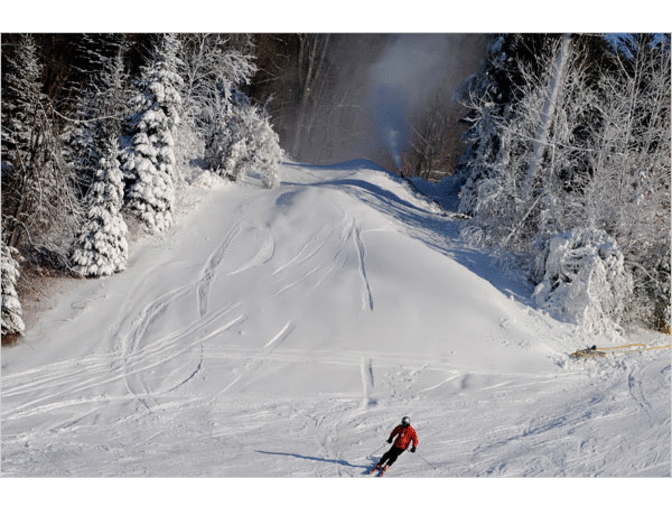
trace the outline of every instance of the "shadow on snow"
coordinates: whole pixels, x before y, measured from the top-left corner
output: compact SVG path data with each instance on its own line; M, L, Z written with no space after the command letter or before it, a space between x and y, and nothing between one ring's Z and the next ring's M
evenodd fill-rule
M268 455L283 456L292 457L303 460L307 460L330 463L337 464L347 467L355 468L368 469L370 466L362 465L354 465L349 462L345 460L339 459L330 459L319 457L314 457L291 453L281 452L272 452L270 451L254 450L258 453Z
M509 274L501 265L500 258L494 253L466 245L460 240L461 220L435 213L429 208L423 209L405 200L392 191L361 179L346 178L308 184L284 183L299 186L333 187L350 190L351 194L379 211L393 216L403 223L421 228L425 235L411 231L411 235L436 251L451 258L474 273L488 281L507 296L513 296L524 305L536 308L532 295L533 285L517 274ZM302 163L282 163L289 166L319 169L369 170L382 171L417 197L424 197L428 203L432 202L432 198L426 196L415 186L372 161L360 159L337 164L323 165L314 165ZM457 193L457 189L452 189L452 193Z

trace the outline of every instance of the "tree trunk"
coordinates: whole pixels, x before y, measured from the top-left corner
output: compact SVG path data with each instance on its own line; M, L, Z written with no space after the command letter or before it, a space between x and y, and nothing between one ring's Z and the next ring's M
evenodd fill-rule
M530 196L536 175L542 163L547 143L549 131L552 124L559 94L563 84L571 49L571 34L564 34L556 58L553 72L542 111L540 121L533 145L533 153L528 172L525 182L523 195L526 202L531 198Z
M330 38L330 34L313 34L307 35L301 34L299 37L299 47L298 62L300 82L300 101L295 125L294 140L292 151L292 155L297 157L300 146L301 140L304 135L304 131L310 131L303 128L307 112L309 101L316 84L321 74ZM305 66L305 74L302 73Z

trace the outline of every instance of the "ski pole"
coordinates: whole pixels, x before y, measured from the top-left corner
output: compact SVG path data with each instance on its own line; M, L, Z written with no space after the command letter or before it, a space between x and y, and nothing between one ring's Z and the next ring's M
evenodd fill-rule
M437 468L429 462L421 455L418 453L416 454L427 464L435 470L439 468Z
M386 445L383 445L381 446L372 452L368 455L370 457L371 456L385 446Z

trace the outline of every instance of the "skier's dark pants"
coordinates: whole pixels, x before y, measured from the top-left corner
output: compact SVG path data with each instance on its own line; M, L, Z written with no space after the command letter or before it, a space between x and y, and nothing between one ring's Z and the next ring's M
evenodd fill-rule
M400 454L404 452L404 449L394 446L392 446L390 450L385 453L381 458L379 464L383 466L387 460L387 465L390 466L395 462Z

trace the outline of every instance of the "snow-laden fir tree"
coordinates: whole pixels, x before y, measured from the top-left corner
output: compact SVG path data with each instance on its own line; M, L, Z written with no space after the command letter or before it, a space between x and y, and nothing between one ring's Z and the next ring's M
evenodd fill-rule
M217 130L212 132L206 147L206 161L212 171L236 181L251 177L260 179L265 187L271 188L277 185L279 168L282 157L282 150L279 144L279 138L271 126L268 116L260 109L250 104L249 99L238 91L233 97L231 113L228 117L219 119Z
M79 96L77 108L78 122L73 122L69 135L70 159L82 181L82 188L87 191L88 210L85 211L70 252L70 260L75 271L84 276L106 276L125 269L127 258L126 225L120 213L123 202L123 184L119 161L118 147L124 111L126 111L126 75L122 58L125 45L122 37L113 35L91 36L84 34L81 39L82 65L91 62L83 71L89 80L76 91Z
M15 257L18 257L18 251L14 248L6 246L3 238L1 246L1 268L2 304L1 308L2 336L9 335L23 335L25 327L22 317L22 311L16 288L17 281L19 276L19 265Z
M85 82L78 85L72 93L76 99L75 112L70 115L78 120L69 124L66 129L69 152L68 159L75 168L85 191L91 186L103 154L108 150L106 146L112 137L118 138L123 126L123 120L127 113L129 100L127 87L128 77L124 65L123 56L128 47L123 36L116 34L82 34L75 45L78 50L78 64L84 67L81 71L86 78Z
M75 241L71 257L75 271L84 276L107 276L125 269L128 257L128 247L126 238L127 227L120 213L123 202L123 182L115 143L116 139L108 141L108 152L101 158L91 191L91 203L84 223Z
M127 133L123 138L122 169L126 186L125 202L128 209L140 218L150 233L165 231L173 222L172 214L175 197L176 160L174 147L176 127L180 119L179 114L181 99L179 91L183 81L177 72L179 41L175 34L165 34L149 65L143 71L143 78L136 83L140 93L134 99L132 109L136 112L129 117L127 124Z
M45 97L41 91L41 78L43 67L38 58L36 45L31 35L22 35L13 56L7 57L7 67L3 68L2 81L2 149L3 171L8 164L13 170L27 164L30 157L29 151L35 120L38 114L37 110Z
M521 95L520 84L520 61L516 58L521 52L520 48L523 44L520 36L508 34L492 36L487 47L487 57L483 62L479 71L467 79L457 92L457 99L470 110L463 120L471 125L464 134L465 150L455 172L463 184L460 194L460 212L473 215L479 203L478 190L481 181L500 174L506 153L502 146L504 133L504 127L507 121L515 115L510 106L516 103Z

